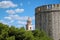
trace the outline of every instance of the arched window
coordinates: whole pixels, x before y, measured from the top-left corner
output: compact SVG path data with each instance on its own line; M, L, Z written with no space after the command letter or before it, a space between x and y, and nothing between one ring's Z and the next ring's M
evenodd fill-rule
M59 4L57 4L57 7L59 7Z
M31 26L30 29L31 31Z

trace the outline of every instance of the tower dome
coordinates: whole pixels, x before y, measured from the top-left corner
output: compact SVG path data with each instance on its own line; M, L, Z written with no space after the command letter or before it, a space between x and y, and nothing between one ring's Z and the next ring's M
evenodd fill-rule
M29 16L27 21L32 21L32 20Z

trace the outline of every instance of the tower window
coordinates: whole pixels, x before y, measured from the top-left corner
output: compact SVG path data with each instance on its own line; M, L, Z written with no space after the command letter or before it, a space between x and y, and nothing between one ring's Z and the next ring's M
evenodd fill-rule
M57 4L57 7L59 7L59 4Z
M31 31L31 26L30 29Z

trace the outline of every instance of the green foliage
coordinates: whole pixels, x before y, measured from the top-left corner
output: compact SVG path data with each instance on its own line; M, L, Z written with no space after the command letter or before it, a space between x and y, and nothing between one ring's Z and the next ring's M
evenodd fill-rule
M11 36L11 37L6 38L6 40L15 40L15 36Z
M29 40L27 39L31 40L34 40L34 37L32 32L30 31L26 31L24 35L25 36L24 40Z
M7 25L0 23L0 40L50 40L52 39L48 37L45 32L40 30L28 31L23 28L25 27L19 28L15 28L15 26L12 26L10 27Z

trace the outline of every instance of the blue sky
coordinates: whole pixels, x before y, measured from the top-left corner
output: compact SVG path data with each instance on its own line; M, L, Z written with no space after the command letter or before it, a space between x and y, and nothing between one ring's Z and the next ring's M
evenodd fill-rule
M60 2L60 0L0 0L0 22L2 22L2 23L10 25L10 26L13 25L17 27L19 27L24 26L25 28L27 18L30 17L31 17L32 21L33 29L35 28L35 8L39 6L50 4L59 4Z

